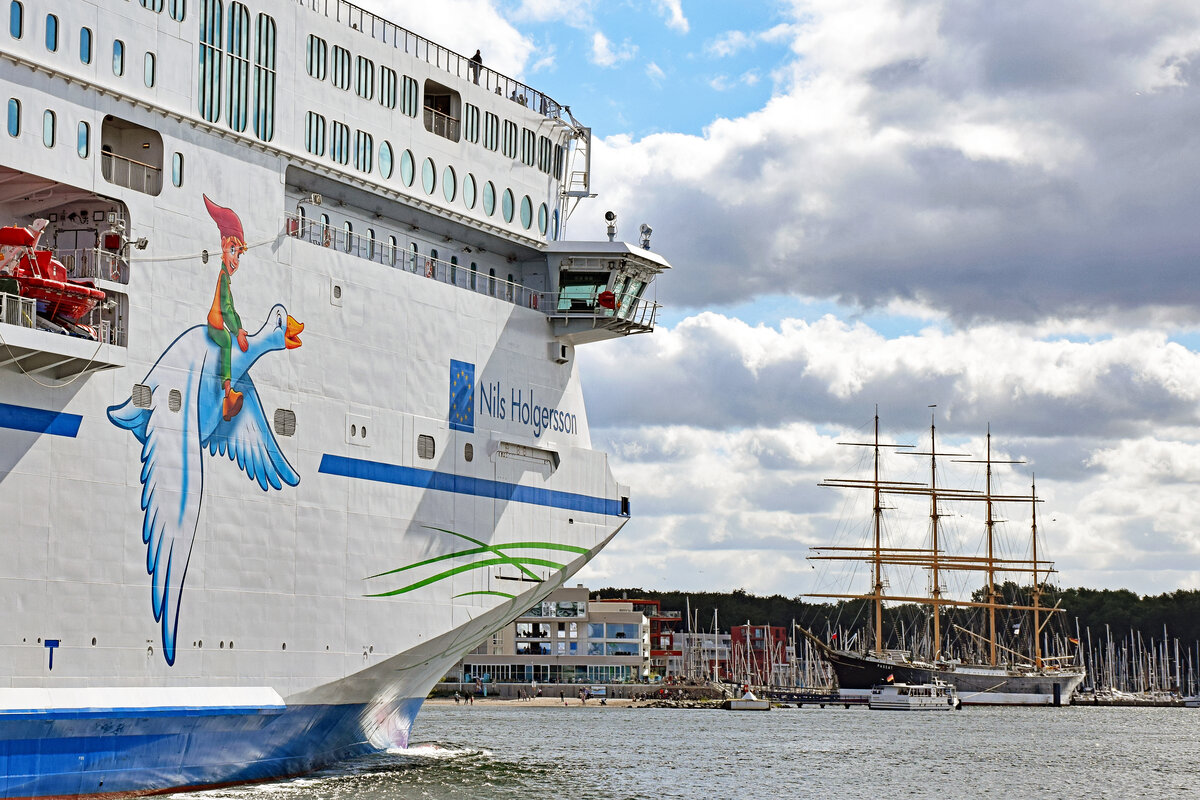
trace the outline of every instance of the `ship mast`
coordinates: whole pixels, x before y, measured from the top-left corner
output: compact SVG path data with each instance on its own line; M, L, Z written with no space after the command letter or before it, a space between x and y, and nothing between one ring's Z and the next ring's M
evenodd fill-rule
M875 651L880 654L884 651L883 628L882 624L883 612L883 596L881 546L881 530L882 516L881 493L879 483L879 464L880 460L878 407L876 406L874 421L873 478L873 533L874 555L873 561L874 573L874 594L875 626L874 635Z
M986 559L986 594L989 622L989 665L996 666L998 662L998 652L996 617L997 604L996 600L995 579L996 567L994 529L997 521L994 516L994 496L992 490L992 465L1000 463L1009 464L1020 464L1026 462L1017 460L1003 461L992 460L991 454L990 423L986 435L986 456L984 460L960 459L961 463L982 463L986 465L986 481L985 485L987 554ZM1036 561L1036 547L1033 557Z
M1040 643L1041 628L1040 623L1040 604L1041 590L1038 572L1037 555L1036 480L1034 475L1031 484L1032 512L1031 521L1032 556L1033 566L1033 588L1032 592L1034 648L1034 665L1039 671L1042 667L1042 661Z

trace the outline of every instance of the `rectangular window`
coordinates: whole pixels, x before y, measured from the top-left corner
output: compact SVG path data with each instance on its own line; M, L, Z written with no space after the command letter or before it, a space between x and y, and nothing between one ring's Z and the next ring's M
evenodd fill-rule
M374 99L374 84L375 78L374 63L370 60L359 55L356 59L355 92L362 98L369 100Z
M257 16L254 77L255 93L254 132L261 141L271 141L273 137L276 76L275 66L276 56L276 27L274 19L264 13Z
M565 151L563 145L554 145L553 173L556 179L561 181L563 177L563 173L565 156Z
M463 111L463 124L464 138L469 142L477 144L479 141L480 127L480 113L478 107L469 103L465 103Z
M209 122L216 122L220 119L221 103L223 52L221 48L221 42L223 7L221 0L201 0L198 109L202 117Z
M332 49L331 82L339 89L348 89L351 81L351 64L350 53L340 46L334 45Z
M521 139L521 158L522 162L529 166L533 166L536 161L536 134L531 130L523 128Z
M144 83L147 88L154 87L156 80L156 58L153 52L147 52L144 57Z
M306 116L306 133L305 144L307 152L317 156L323 156L325 152L326 140L326 119L322 115L309 111Z
M332 123L332 130L330 142L330 157L336 162L343 165L349 164L349 129L347 125L336 121Z
M371 172L373 159L373 137L364 131L358 130L355 134L354 161L355 168L363 172Z
M328 47L326 41L310 33L307 40L306 61L308 75L319 80L325 80L327 73L327 67Z
M379 100L380 104L387 108L392 109L396 108L397 96L397 73L390 68L381 66L379 78Z
M176 21L182 22L186 15L186 0L170 0L169 7L169 13L171 18Z
M550 174L552 170L552 147L550 138L543 136L538 138L538 166L541 171L545 173Z
M116 39L113 44L112 70L115 76L123 76L125 67L125 56L124 41Z
M416 80L407 76L403 76L402 80L401 103L401 109L405 115L415 118L418 114L419 108L419 86Z
M234 131L241 132L247 128L250 67L249 55L250 43L250 18L248 8L242 3L235 2L230 5L227 36L228 72L227 122Z
M515 123L507 120L503 122L502 153L511 158L515 158L517 154L517 127Z
M496 151L499 146L499 120L497 116L490 112L485 112L484 116L483 131L483 147L492 151Z

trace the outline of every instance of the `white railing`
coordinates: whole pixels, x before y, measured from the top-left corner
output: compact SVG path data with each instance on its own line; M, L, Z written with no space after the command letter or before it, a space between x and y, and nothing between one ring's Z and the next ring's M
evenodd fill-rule
M101 166L102 176L108 182L144 193L156 196L162 191L162 169L158 167L131 159L109 151L101 151Z
M415 252L409 239L398 239L395 245L358 234L351 233L288 213L285 220L285 230L288 235L316 245L325 247L416 274L529 308L549 308L542 303L548 295L478 270L472 270L469 266Z
M657 314L661 307L657 302L640 297L632 293L614 294L612 309L599 303L599 291L589 297L580 297L574 294L543 293L540 299L549 317L569 320L592 319L598 327L625 328L636 330L652 330L655 326Z
M453 141L459 141L459 120L451 116L426 106L424 110L424 122L426 130Z
M506 76L375 15L345 0L297 0L301 4L333 21L419 58L464 80L470 81L504 97L509 98L548 117L561 118L562 106L551 98L520 82Z
M58 249L54 251L54 257L63 264L67 271L67 277L74 279L99 279L127 284L129 280L129 264L116 253L98 248L90 249Z
M33 299L7 293L0 293L0 323L29 328L36 328L36 305Z

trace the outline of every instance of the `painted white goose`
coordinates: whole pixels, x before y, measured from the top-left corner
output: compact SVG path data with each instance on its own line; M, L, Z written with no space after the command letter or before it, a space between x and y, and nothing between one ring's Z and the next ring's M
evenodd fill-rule
M282 305L274 305L260 331L248 337L248 349L232 348L232 384L245 395L242 410L226 422L222 416L222 383L218 369L220 349L209 337L204 324L187 329L164 351L142 382L152 390L150 407L134 407L132 399L108 408L108 416L115 425L132 431L141 444L141 507L144 512L142 538L147 547L146 569L151 578L151 601L155 620L161 622L164 657L169 665L174 665L181 596L203 497L204 453L226 455L265 491L299 484L300 479L278 446L248 370L266 352L300 347L303 324L293 319ZM159 388L179 388L182 403L177 414L168 411L168 392Z

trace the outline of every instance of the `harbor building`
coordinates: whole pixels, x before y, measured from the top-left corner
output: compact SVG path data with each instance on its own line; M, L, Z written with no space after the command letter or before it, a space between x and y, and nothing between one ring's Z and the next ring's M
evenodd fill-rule
M560 588L517 618L514 622L495 632L487 641L465 657L449 678L465 682L496 683L623 683L649 680L651 673L651 624L644 611L646 604L623 600L590 600L587 588L578 585L572 588Z

